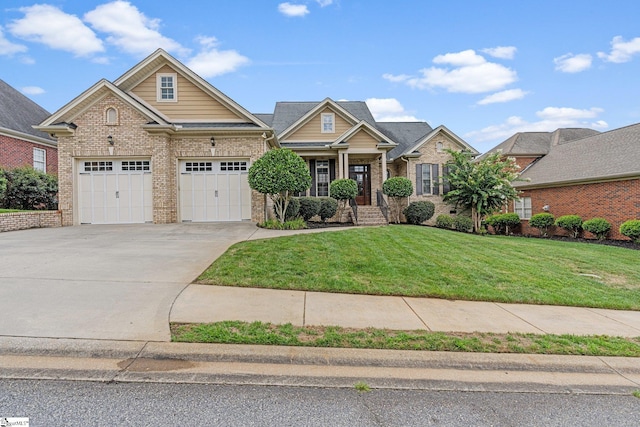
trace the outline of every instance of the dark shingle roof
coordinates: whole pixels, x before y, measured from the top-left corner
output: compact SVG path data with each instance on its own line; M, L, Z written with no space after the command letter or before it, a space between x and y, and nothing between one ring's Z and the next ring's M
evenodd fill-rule
M292 125L310 111L317 106L321 102L277 102L274 111L271 124L277 134L281 133ZM340 101L335 102L359 121L364 120L370 124L375 125L375 121L365 102L359 101ZM260 118L267 115L255 115Z
M50 113L15 89L2 80L0 80L0 127L1 127L49 140L55 142L47 133L33 129L31 125L37 125L50 116Z
M274 115L272 114L254 113L253 115L260 120L269 126L272 126L273 119Z
M563 143L552 147L547 155L543 157L528 169L522 173L522 178L528 179L528 182L514 182L515 187L525 187L558 183L599 180L625 176L640 176L640 123L603 133L598 133L592 136Z
M421 139L430 133L433 129L425 122L380 122L375 125L380 131L391 138L395 142L399 145L389 151L387 157L390 159L394 159L404 154L411 154L406 151L411 150L417 143Z
M501 149L503 155L531 155L535 156L548 154L552 146L594 135L599 133L598 131L586 128L560 128L552 132L520 132L515 134L484 154L482 157Z

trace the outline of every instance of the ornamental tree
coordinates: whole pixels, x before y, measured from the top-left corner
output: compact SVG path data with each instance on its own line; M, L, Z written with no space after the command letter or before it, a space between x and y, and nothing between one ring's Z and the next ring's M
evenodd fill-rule
M473 231L478 232L481 227L482 219L487 215L499 210L509 202L518 199L518 191L512 186L512 182L518 180L518 167L513 158L503 159L500 151L491 154L481 160L475 161L470 153L446 150L452 157L449 166L449 172L447 177L451 190L443 196L443 200L451 204L460 205L471 209L473 224Z
M306 191L311 186L311 178L305 162L299 155L288 149L280 148L269 151L253 163L249 170L248 178L250 188L268 196L273 201L276 216L282 224L285 220L285 213L291 199L295 193Z
M403 199L412 195L413 191L412 181L405 177L398 177L400 176L387 179L383 184L383 193L392 199L394 203L395 222L400 224L400 218L401 206Z
M338 212L338 220L342 222L342 215L346 206L347 202L351 199L356 197L358 193L358 186L356 181L352 179L338 179L331 182L329 192L330 196L338 201L339 205Z

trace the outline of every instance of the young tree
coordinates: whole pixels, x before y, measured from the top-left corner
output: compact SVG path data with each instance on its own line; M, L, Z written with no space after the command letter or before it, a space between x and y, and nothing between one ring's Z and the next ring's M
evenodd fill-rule
M452 157L447 178L452 189L442 197L445 202L471 208L474 232L479 232L483 217L501 209L505 204L518 198L518 191L510 184L519 177L518 167L513 158L502 159L501 151L494 153L478 161L474 161L470 153L446 150Z
M339 205L338 212L338 221L342 222L342 215L349 200L356 197L358 193L357 181L350 179L338 179L331 182L329 192L330 196L338 201Z
M413 192L413 186L411 180L405 177L392 177L383 182L383 193L391 198L394 202L394 210L396 223L400 223L401 204L404 198L410 197Z
M273 202L277 218L280 222L284 224L288 204L295 193L305 191L311 186L311 176L303 159L292 151L282 148L270 150L252 164L249 170L249 186L260 193L268 195Z

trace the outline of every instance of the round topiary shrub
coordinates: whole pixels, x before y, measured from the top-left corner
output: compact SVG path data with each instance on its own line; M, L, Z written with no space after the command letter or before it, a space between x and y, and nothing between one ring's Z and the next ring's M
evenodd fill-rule
M338 204L335 198L327 197L323 197L319 199L321 203L320 208L318 214L323 222L332 217L336 214L338 208Z
M621 225L619 230L621 234L632 239L635 243L640 244L640 220L635 219L633 220L629 220L625 222Z
M284 221L281 222L293 220L298 216L300 208L300 202L298 198L292 198L289 202L286 209ZM274 204L274 212L276 219L280 220L277 210Z
M583 229L595 235L598 240L605 240L611 229L611 223L603 218L596 217L583 222L582 227Z
M582 230L582 218L577 215L565 215L556 219L555 225L567 231L572 238L577 238Z
M358 189L357 182L351 179L338 179L331 182L330 187L329 193L331 197L337 200L348 200L356 197L358 193Z
M412 195L413 191L412 181L405 177L400 177L398 176L390 178L383 182L383 193L393 200L392 206L396 224L400 222L401 203L403 203L403 199Z
M539 213L532 216L529 221L529 226L536 228L538 228L540 232L540 236L546 237L548 232L549 228L554 225L555 219L553 215L549 213Z
M470 217L462 216L456 216L454 219L454 228L458 231L465 232L469 233L473 231L473 227L474 227L473 221Z
M403 213L408 223L417 225L422 223L426 221L432 217L435 211L435 206L432 202L428 201L417 201L409 204L403 211Z
M508 235L511 229L519 225L521 221L519 217L516 213L504 213L492 215L486 218L485 223L493 227L495 233Z
M299 210L299 214L303 219L304 221L308 221L319 213L321 205L321 200L317 198L313 197L301 197L297 200L299 200L300 206Z
M436 216L436 227L441 228L449 229L453 228L454 222L454 218L449 215L443 214Z

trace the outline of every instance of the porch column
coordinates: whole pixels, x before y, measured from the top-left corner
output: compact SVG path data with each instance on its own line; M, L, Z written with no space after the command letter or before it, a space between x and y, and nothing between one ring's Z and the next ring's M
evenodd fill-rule
M386 151L382 153L381 158L381 171L382 183L384 183L386 181L387 177L387 168Z
M349 178L349 169L348 152L346 151L345 150L344 155L343 168L344 166L343 177L345 178Z

